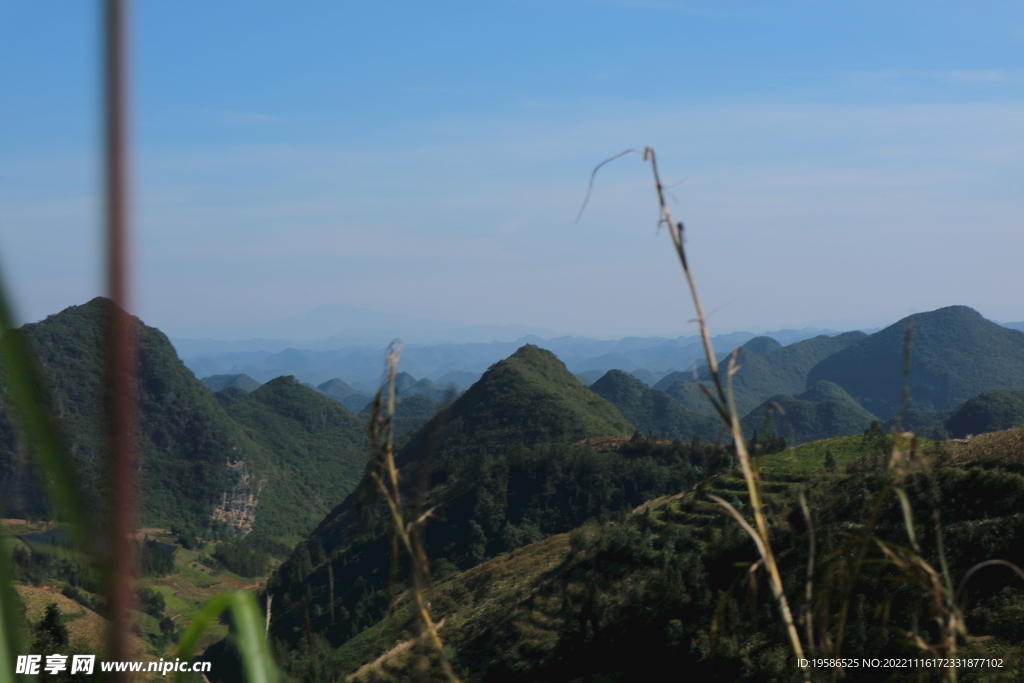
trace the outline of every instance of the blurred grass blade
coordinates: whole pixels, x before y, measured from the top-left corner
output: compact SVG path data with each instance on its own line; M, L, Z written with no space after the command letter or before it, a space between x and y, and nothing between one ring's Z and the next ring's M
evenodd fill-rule
M40 475L48 489L59 519L71 524L73 537L78 547L83 550L87 547L86 519L80 491L72 478L73 469L71 461L59 440L57 426L48 407L39 370L23 334L14 328L13 317L3 286L0 281L0 362L6 382L6 404L13 412L22 437L32 455L36 458ZM5 556L0 559L0 683L17 680L15 665L17 655L21 652L18 600L12 584ZM0 552L7 553L6 537L0 529Z
M6 295L0 282L0 362L3 366L7 387L7 401L17 418L17 424L38 465L38 470L47 487L59 520L72 524L72 532L80 549L87 548L86 519L81 492L73 479L74 470L71 460L60 439L57 425L49 409L40 372L27 342L22 332L14 328L11 312Z
M0 553L4 553L0 558L0 683L12 683L21 677L15 675L15 666L17 655L21 652L19 614L16 608L17 602L17 596L11 583L6 554L7 550L6 536L0 528Z
M244 591L236 591L218 595L207 602L197 614L183 635L179 645L178 655L184 660L191 659L200 638L225 610L230 610L234 633L234 641L239 653L247 681L251 683L275 683L278 679L277 670L273 662L264 633L264 620L252 594ZM188 679L189 674L178 672L176 680L183 683Z

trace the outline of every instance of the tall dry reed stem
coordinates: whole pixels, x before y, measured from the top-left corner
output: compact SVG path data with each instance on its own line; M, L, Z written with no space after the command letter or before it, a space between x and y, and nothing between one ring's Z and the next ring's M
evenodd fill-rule
M798 660L804 659L804 649L785 594L784 587L770 540L758 475L751 465L751 459L742 432L732 389L732 377L738 370L735 351L730 358L724 383L713 346L704 311L686 255L684 240L684 224L674 220L665 198L665 188L660 178L655 152L652 147L646 147L642 153L643 160L651 165L661 218L659 224L667 228L685 277L695 310L714 393L701 383L701 388L728 429L732 437L738 462L744 478L755 524L751 526L740 512L726 501L716 496L708 496L715 502L744 529L754 542L768 575L773 596L778 606L793 653ZM595 173L605 164L630 153L640 153L636 150L627 150L597 165L591 175L591 190ZM809 680L809 671L802 669L805 680Z
M738 369L735 351L730 358L725 387L723 384L706 319L691 270L687 261L684 242L684 223L675 221L666 202L664 186L661 181L653 148L646 147L642 158L651 165L661 214L660 224L667 227L691 294L705 353L716 394L715 396L702 384L702 390L710 399L720 417L730 430L737 458L745 481L756 528L752 527L732 505L717 496L709 496L740 524L755 543L769 576L771 589L780 611L794 655L799 660L804 658L804 650L785 594L784 587L770 540L758 475L751 466L751 460L742 432L732 389L732 377ZM805 678L809 680L807 670L803 669Z
M444 673L450 683L460 683L445 652L438 628L429 612L424 595L430 584L429 563L422 539L422 528L433 511L415 512L412 521L406 521L406 507L402 497L400 472L395 462L393 445L397 366L401 353L401 342L394 342L388 351L386 362L386 382L387 398L383 397L384 387L377 392L371 414L370 427L373 458L369 475L387 505L392 520L392 566L394 571L401 551L407 553L410 560L411 598L416 619L437 655Z
M834 621L829 606L830 585L815 593L814 585L816 541L813 522L804 491L799 491L798 502L808 528L810 545L801 618L808 648L831 658L839 657L842 649L853 588L872 548L880 552L883 561L895 566L900 572L897 582L922 589L929 600L932 619L940 628L935 642L926 642L916 630L904 633L905 638L929 658L955 659L960 639L971 641L964 619L962 595L969 579L981 568L1004 565L1024 580L1024 569L1002 559L986 560L968 569L955 592L944 549L939 511L933 512L939 570L923 558L906 485L908 475L929 469L914 433L895 431L887 467L889 482L875 495L863 533L850 539L824 560L840 592L840 610ZM638 153L651 165L660 212L659 225L667 228L692 297L713 388L712 392L704 383L699 386L731 433L738 462L743 475L754 520L753 526L732 504L718 496L708 496L752 538L762 560L751 566L750 573L764 565L794 655L802 660L805 651L791 613L769 535L758 477L741 431L732 388L732 378L738 370L736 350L730 357L724 379L714 351L706 319L684 248L684 223L675 221L667 204L654 150L649 146L643 150L628 149L598 164L593 170L578 221L589 200L596 174L604 165L628 154ZM910 547L882 540L875 534L890 494L898 500ZM910 403L909 377L912 328L909 324L905 334L903 364L904 385L901 400L900 419ZM952 666L942 671L943 678L955 682L958 670ZM802 668L803 679L810 680L810 670ZM842 672L837 669L832 672L833 679ZM712 624L713 634L717 628L717 619ZM817 610L817 630L814 616Z

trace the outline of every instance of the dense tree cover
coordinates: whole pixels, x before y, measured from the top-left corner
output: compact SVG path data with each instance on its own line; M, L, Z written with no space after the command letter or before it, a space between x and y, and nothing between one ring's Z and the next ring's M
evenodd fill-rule
M411 393L398 397L393 423L395 436L400 439L409 435L419 429L435 416L441 408L443 404L423 394ZM359 413L359 417L366 421L370 419L373 408L372 401Z
M255 543L247 539L239 539L219 543L212 556L220 562L223 567L241 576L249 578L261 576L266 573L270 558L269 554Z
M452 401L458 393L457 388L453 385L446 386L438 384L426 378L422 378L400 392L403 397L410 397L414 395L421 395L438 402L444 403Z
M69 644L69 632L62 620L60 611L55 603L51 603L46 607L43 619L33 628L33 636L32 649L36 652L44 652L48 654L59 653Z
M1006 429L1024 424L1024 391L993 391L980 394L970 399L951 416L943 424L951 436L958 438Z
M867 336L861 332L849 332L831 337L823 335L782 347L762 340L767 338L755 338L739 349L736 358L737 371L733 377L732 384L738 412L743 416L771 397L780 394L794 396L808 388L808 373L821 361ZM712 413L713 409L698 385L698 381L707 384L710 378L706 366L698 372L696 380L693 373L678 372L669 374L657 383L654 388L663 390L688 407L699 412ZM724 364L730 362L727 358L719 361Z
M464 681L636 680L663 677L665 671L684 671L689 679L731 681L795 680L799 677L775 603L760 570L750 582L748 569L758 556L750 540L732 520L716 512L702 494L713 491L743 508L742 479L721 476L687 495L654 502L633 514L585 525L561 542L557 536L489 561L444 582L432 598L433 617L455 625L445 630L445 642ZM815 594L817 635L836 639L840 622L844 623L843 657L922 656L907 632L930 642L938 635L928 607L932 586L925 577L884 562L878 545L868 539L867 560L846 592L844 581L851 576L857 545L851 545L876 507L880 515L873 537L904 546L908 536L897 496L877 497L887 484L888 438L876 427L853 447L864 453L842 469L826 469L806 482L816 537ZM930 467L908 477L907 490L924 559L940 568L932 512L941 520L945 553L954 586L976 562L996 558L1024 564L1024 477L1018 460L1024 429L972 451L932 452ZM1009 677L1021 674L1020 643L1024 637L1019 615L1024 608L1024 586L1008 571L990 568L967 584L966 622L972 635L984 637L960 649L960 657L986 650L1006 659ZM809 530L794 500L796 481L773 477L768 459L761 469L766 481L773 542L792 607L799 618L808 560ZM320 655L338 670L353 671L412 635L408 612L379 623L338 650ZM418 664L415 651L396 651L350 681L405 681ZM856 680L916 680L916 670L858 670ZM960 670L961 679L977 680L977 671ZM850 440L837 440L835 449L850 448Z
M403 463L414 462L422 457L430 442L431 456L436 462L452 457L466 458L472 453L494 453L521 446L529 447L552 442L572 442L592 436L630 435L634 428L614 406L579 383L552 353L532 345L525 345L508 358L495 364L441 416L433 420L415 435L398 457Z
M500 457L482 457L445 472L425 504L436 510L424 536L438 578L578 526L587 520L627 512L648 499L687 489L700 479L733 463L724 447L657 441L638 436L630 440L620 438L598 450L586 445L559 444L519 450ZM359 536L341 552L325 546L316 535L298 548L267 585L274 597L275 615L271 630L276 637L294 647L305 638L302 601L308 601L314 630L336 646L383 617L393 594L402 584L390 585L385 557L389 554L386 533ZM335 601L331 610L332 576Z
M227 387L217 391L213 394L219 404L226 408L243 399L250 393L237 387Z
M634 430L615 407L580 384L551 353L529 346L495 365L445 412L423 427L399 453L410 497L422 481L427 487L423 504L435 509L426 536L433 561L461 568L546 534L567 530L589 515L640 503L642 491L679 486L697 475L698 469L716 465L710 457L683 465L676 454L653 460L572 446L581 439L631 434ZM304 620L300 601L307 591L329 591L326 558L330 556L337 607L331 615L319 599L312 615L318 631L327 629L335 643L374 622L388 606L388 565L380 560L389 556L387 517L378 505L361 505L355 494L332 512L269 581L268 588L274 595L275 617L271 628L277 637L288 640L301 636ZM429 476L419 473L426 462L433 468ZM711 447L696 447L701 454Z
M139 548L139 567L143 576L162 576L174 572L174 558L175 546L150 539L146 539Z
M742 347L760 356L764 356L773 351L783 347L777 340L767 336L758 336L744 343Z
M231 461L255 457L256 448L228 418L207 389L181 364L167 338L160 332L135 320L140 355L138 369L143 522L165 527L173 523L202 527L222 493L237 483L237 476L228 465ZM104 468L106 445L104 426L106 348L104 333L110 302L99 297L82 306L71 307L40 322L26 325L16 333L27 335L40 362L53 409L64 434L90 508L102 515L106 504ZM29 471L9 424L0 429L0 485L3 489L6 514L18 514L17 504L26 504L30 513L42 507L39 487L22 474ZM10 423L6 410L0 416L0 423Z
M714 415L689 409L666 393L651 388L635 377L620 370L611 370L589 388L616 406L627 419L641 432L663 438L689 441L696 436L709 441L722 441L727 432L720 418ZM701 397L708 403L706 397Z
M138 379L140 416L141 514L144 525L178 529L184 533L208 537L243 531L255 515L255 528L260 534L295 537L307 532L356 485L364 467L367 444L365 425L343 407L308 388L277 381L260 387L243 398L237 386L228 386L216 397L184 367L164 334L134 319L139 347ZM111 302L98 298L13 332L27 336L39 359L53 411L59 424L97 526L106 509L105 367L105 326ZM0 495L6 515L48 516L45 499L5 409L0 411ZM213 520L215 509L228 497L251 503L249 512L231 525Z
M365 426L356 416L339 404L289 376L271 380L228 408L228 414L241 425L252 440L265 446L274 455L275 475L259 481L259 513L254 528L254 532L270 536L294 536L308 531L355 487L365 468L368 440Z
M954 409L932 410L920 410L912 408L908 408L885 422L884 425L887 431L910 431L923 437L936 440L944 440L951 436L943 423L954 413Z
M1024 389L1024 333L1006 328L985 319L975 311L965 306L953 306L912 316L871 335L823 360L810 371L808 381L828 380L840 385L868 410L884 419L894 416L900 408L903 392L904 341L908 324L912 327L909 385L914 407L920 410L939 410L986 391Z
M340 403L353 413L359 413L372 401L372 397L364 393L353 388L340 379L331 379L317 386L317 390L332 399Z
M762 433L769 431L785 438L791 443L797 444L809 441L861 433L877 419L863 408L838 385L823 380L794 397L782 395L774 396L744 417L741 422L744 433L749 436L758 431Z
M247 393L256 390L261 384L246 374L224 374L222 375L212 375L201 379L202 384L215 393L228 388L235 388Z

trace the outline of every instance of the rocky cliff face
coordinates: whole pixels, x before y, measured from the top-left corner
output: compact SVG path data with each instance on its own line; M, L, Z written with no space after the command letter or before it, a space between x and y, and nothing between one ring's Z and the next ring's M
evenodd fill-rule
M246 467L243 461L228 464L229 468L238 474L238 481L230 490L223 493L221 502L214 507L212 519L226 523L229 531L232 535L243 536L251 532L256 518L256 512L260 494L266 482L265 478L257 479Z

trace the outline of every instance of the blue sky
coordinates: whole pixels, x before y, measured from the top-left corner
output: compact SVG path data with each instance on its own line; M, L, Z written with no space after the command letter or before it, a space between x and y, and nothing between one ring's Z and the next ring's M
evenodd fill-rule
M966 304L999 321L1024 321L1024 5L1018 2L594 2L249 2L136 2L133 17L136 313L172 334L298 315L324 304L342 304L469 324L520 324L585 335L693 334L692 312L665 234L659 232L649 170L634 157L603 168L583 220L573 224L593 165L622 149L654 145L688 233L692 263L715 332L803 326L874 326L945 305ZM99 187L98 20L94 2L36 3L2 0L0 14L0 262L22 318L31 321L101 293Z

